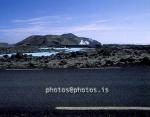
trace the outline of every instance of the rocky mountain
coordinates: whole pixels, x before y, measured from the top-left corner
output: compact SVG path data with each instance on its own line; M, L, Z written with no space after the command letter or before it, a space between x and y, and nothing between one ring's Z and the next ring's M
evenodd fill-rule
M45 35L43 36L39 35L35 35L27 37L27 38L20 42L16 43L16 46L41 46L39 47L48 46L48 47L55 46L53 47L57 46L57 47L70 45L71 47L71 45L74 46L72 45L85 46L83 45L88 46L92 46L92 47L94 46L101 45L101 43L95 40L88 38L83 37L79 37L71 33L67 33L69 34L57 35Z

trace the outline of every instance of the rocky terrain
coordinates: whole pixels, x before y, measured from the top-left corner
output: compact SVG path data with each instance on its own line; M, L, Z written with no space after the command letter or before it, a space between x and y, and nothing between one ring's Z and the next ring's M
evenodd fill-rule
M60 52L55 55L47 56L36 57L25 55L24 55L20 52L10 57L8 55L4 55L4 56L0 58L0 68L3 69L15 68L17 69L36 68L40 69L57 68L92 68L111 67L117 67L136 66L150 66L150 51L149 46L136 46L136 48L133 46L128 46L124 47L124 45L113 46L111 45L105 45L100 48L90 48L85 51L70 52L68 53Z
M150 66L150 45L125 45L109 44L101 45L101 43L95 40L87 38L81 37L77 37L77 36L70 33L67 34L59 35L34 36L31 36L27 38L22 41L17 43L10 47L11 46L3 46L9 44L1 44L0 49L0 69L32 69L36 68L40 69L59 68L91 68L112 67L116 67L137 66ZM54 52L56 53L51 55L45 56L33 56L25 53L32 53L34 52ZM78 50L79 51L74 51L66 52L61 50L57 50L53 48L65 48L66 46L70 48L74 47L78 48ZM48 48L46 49L40 49L42 48ZM82 52L80 49L79 48L82 48ZM14 53L10 55L9 56L10 53Z

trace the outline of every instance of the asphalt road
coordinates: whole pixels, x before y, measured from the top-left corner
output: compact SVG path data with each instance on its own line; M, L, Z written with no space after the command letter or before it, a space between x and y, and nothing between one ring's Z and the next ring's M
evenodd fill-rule
M61 69L39 70L0 70L0 110L11 110L19 111L24 110L28 111L49 110L53 109L56 107L97 107L109 106L110 107L150 107L150 68L146 67L138 67L134 68L120 68L98 69L79 69L81 70L73 69ZM69 87L78 88L96 88L97 92L84 92L84 90L75 94L70 92L66 93L46 92L46 88L71 88Z

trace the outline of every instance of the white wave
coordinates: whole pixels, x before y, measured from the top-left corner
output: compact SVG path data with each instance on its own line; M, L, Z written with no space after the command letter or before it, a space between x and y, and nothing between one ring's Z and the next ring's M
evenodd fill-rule
M45 52L40 52L26 53L22 53L25 55L26 54L27 55L31 55L35 57L48 56L55 55L60 52L62 51L68 53L69 52L73 52L82 51L83 48L52 48L57 51ZM15 53L12 53L8 54L0 54L0 57L4 57L2 56L7 55L10 57L13 55L17 54ZM44 49L50 49L48 48L41 48Z

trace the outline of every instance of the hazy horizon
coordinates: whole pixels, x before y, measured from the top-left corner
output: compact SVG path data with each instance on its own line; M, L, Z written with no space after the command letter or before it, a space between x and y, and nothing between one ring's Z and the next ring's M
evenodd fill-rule
M0 0L0 42L4 42L12 44L20 41L31 35L46 35L51 34L56 35L54 34L60 35L66 33L72 33L78 36L91 38L97 40L103 44L150 44L150 6L150 0L60 0L28 0Z

